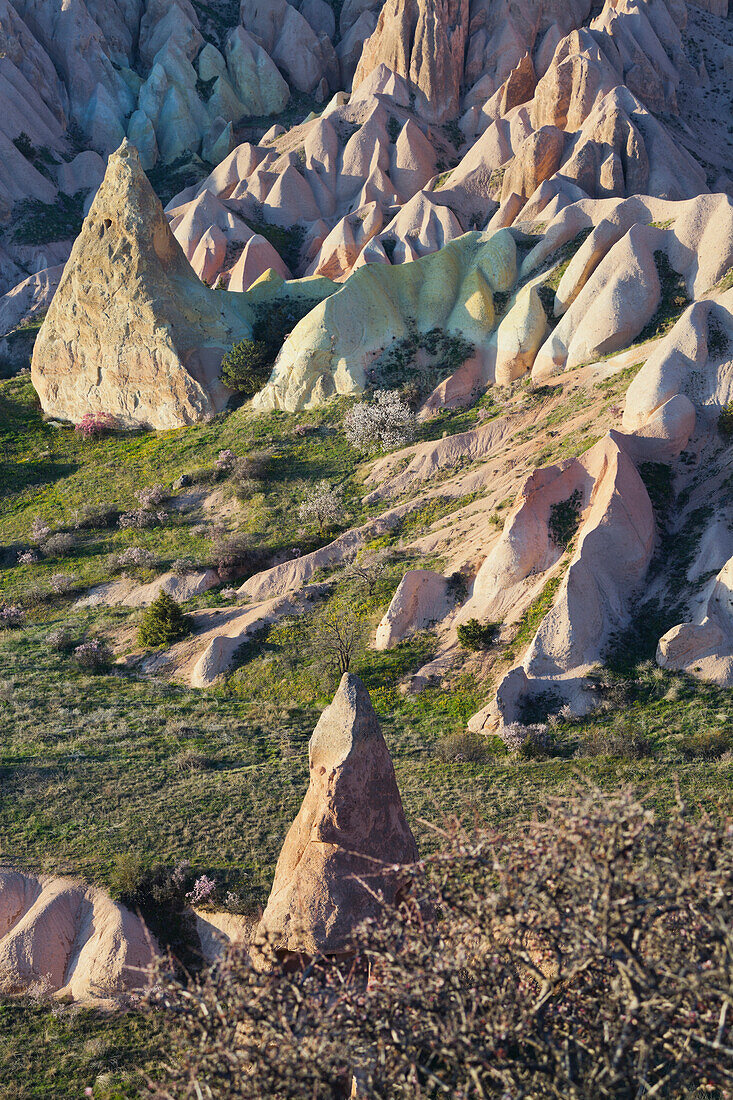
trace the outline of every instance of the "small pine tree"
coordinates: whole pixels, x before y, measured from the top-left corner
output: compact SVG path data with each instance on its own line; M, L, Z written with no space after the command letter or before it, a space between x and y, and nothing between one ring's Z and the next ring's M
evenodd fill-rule
M500 629L499 624L491 623L482 624L474 618L458 626L457 631L458 640L462 647L470 651L476 651L490 647L495 641Z
M157 598L146 610L141 621L138 632L138 640L141 645L147 648L153 648L168 645L187 634L191 629L189 619L182 611L178 603L166 592L162 592Z
M223 358L221 368L223 381L230 388L246 396L252 396L267 382L274 360L273 354L268 344L260 340L245 339L232 347L230 351Z

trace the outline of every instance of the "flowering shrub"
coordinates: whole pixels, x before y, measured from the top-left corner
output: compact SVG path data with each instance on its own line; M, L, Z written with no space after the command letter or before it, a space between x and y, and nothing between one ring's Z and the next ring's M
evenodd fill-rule
M0 606L0 628L12 628L19 627L22 623L26 614L20 606L4 604Z
M332 487L328 481L324 479L318 482L308 490L305 497L298 510L301 522L318 527L319 534L334 524L340 515L342 502L342 491L337 487Z
M162 484L156 484L136 491L135 495L143 509L147 511L154 509L165 500L169 496L168 492Z
M238 589L231 587L227 587L222 590L220 594L223 599L228 600L233 600L237 598L238 594Z
M148 569L153 567L157 559L151 551L140 547L130 547L120 553L112 555L110 559L110 566L114 571L118 571L128 569Z
M386 451L406 446L414 438L416 426L415 414L398 391L378 390L374 392L372 403L364 402L354 406L347 412L344 422L346 437L350 445L359 451L369 452L380 448Z
M95 638L86 641L75 648L73 652L75 661L83 668L92 671L98 671L107 668L112 662L112 652L108 643L103 638Z
M63 595L72 590L76 583L77 579L75 575L59 573L51 576L49 583L52 592L56 595Z
M40 560L40 556L38 552L31 549L19 552L17 558L18 564L35 564Z
M162 511L156 512L149 510L146 507L141 509L123 513L118 520L118 526L122 529L144 529L154 527L159 524L164 525L168 518L168 514Z
M98 439L115 427L115 420L110 414L103 412L87 413L76 425L75 431L87 440Z
M190 905L194 906L204 904L211 901L216 890L216 883L206 875L201 875L195 882L192 890L185 895Z
M30 540L34 545L38 545L45 541L51 534L51 528L40 516L36 516L33 521L30 532Z
M498 735L505 745L511 752L527 756L542 754L551 751L552 739L547 725L542 723L526 725L516 722L503 727L498 731Z
M232 470L236 461L237 456L229 449L220 451L215 465L215 470L223 472L228 472Z
M44 555L51 557L60 557L68 554L76 547L76 539L71 533L65 532L60 532L47 538L43 544L42 549Z

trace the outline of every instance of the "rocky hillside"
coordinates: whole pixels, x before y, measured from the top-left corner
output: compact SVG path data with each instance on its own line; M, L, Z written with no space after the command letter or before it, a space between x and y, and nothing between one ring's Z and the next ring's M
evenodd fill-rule
M0 0L0 645L20 685L38 668L59 687L49 735L42 699L0 690L17 723L7 758L13 802L0 800L0 860L4 828L23 864L4 891L23 891L23 915L69 896L116 926L132 914L65 875L89 872L134 908L144 895L123 887L110 830L164 861L190 858L233 878L252 906L261 905L303 773L301 742L347 672L324 728L337 730L323 760L340 769L342 732L368 727L395 817L396 851L414 851L411 830L434 794L440 811L511 817L534 801L545 780L562 791L576 759L598 783L640 778L629 759L668 789L674 773L717 793L729 783L733 673L733 23L727 0L241 0ZM331 818L317 773L288 840L267 914L282 952L293 948L284 931L301 878L327 878L318 848L301 844L302 821ZM74 807L42 844L24 821L55 783L24 768L38 751L73 769ZM126 953L89 934L84 952L100 941L105 980L121 986ZM104 800L128 771L134 795L108 829ZM69 838L89 801L96 856L86 857ZM78 689L95 701L88 729L78 730ZM252 849L233 854L229 811ZM0 946L14 961L26 940L8 933ZM66 989L64 953L59 953L54 989ZM174 722L167 700L175 698L190 716ZM359 722L343 700L359 697ZM109 753L119 728L120 762Z

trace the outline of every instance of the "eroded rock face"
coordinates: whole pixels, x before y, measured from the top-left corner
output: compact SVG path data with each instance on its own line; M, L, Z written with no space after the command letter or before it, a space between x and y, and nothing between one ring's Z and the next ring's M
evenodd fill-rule
M80 1001L116 999L132 991L145 988L157 947L140 918L113 901L105 891L72 879L41 876L0 869L0 991L21 992L32 986L45 988L48 992Z
M255 943L267 942L281 955L335 954L348 948L350 937L359 922L379 914L383 903L393 904L405 882L399 866L414 863L418 857L416 845L406 820L391 760L366 688L356 676L346 673L332 702L321 716L309 744L310 783L303 804L288 833L279 858L269 901L255 935Z
M355 88L381 64L409 80L420 99L421 114L430 121L441 123L457 116L469 19L469 0L388 0L379 17L376 30L364 48L354 79Z
M225 406L230 394L218 377L223 353L250 331L242 301L210 291L197 279L171 231L160 204L144 174L136 150L125 142L110 159L105 179L93 203L36 342L31 375L46 413L76 422L88 412L103 411L115 417L121 426L146 424L157 429L178 427L211 417Z

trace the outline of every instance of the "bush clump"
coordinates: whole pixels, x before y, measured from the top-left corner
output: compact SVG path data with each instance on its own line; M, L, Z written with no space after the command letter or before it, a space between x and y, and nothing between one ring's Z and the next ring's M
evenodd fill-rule
M272 360L269 347L264 341L245 339L234 345L224 357L221 366L223 382L231 389L247 397L254 396L267 381L272 367Z
M578 529L582 502L582 492L578 489L572 493L570 497L565 500L551 505L548 528L551 537L556 546L565 549L570 545Z
M347 959L299 967L275 964L268 972L253 968L245 946L233 946L214 968L185 983L161 977L150 997L154 1006L168 1011L174 1049L157 1083L163 1095L199 1095L213 1098L339 1098L359 1094L379 1100L500 1097L562 1097L568 1100L627 1100L639 1096L683 1097L703 1086L724 1096L733 1083L733 1024L729 1009L733 970L733 845L727 821L681 805L664 818L629 794L592 792L579 798L549 802L531 823L504 832L447 830L442 851L412 869L411 889L403 903L357 931Z
M180 605L166 592L162 592L144 612L138 631L138 642L146 648L155 648L169 645L189 633L191 628L190 621L182 611Z
M473 618L458 626L457 633L459 644L468 651L477 651L490 648L496 640L500 630L500 625L496 623L482 623Z

